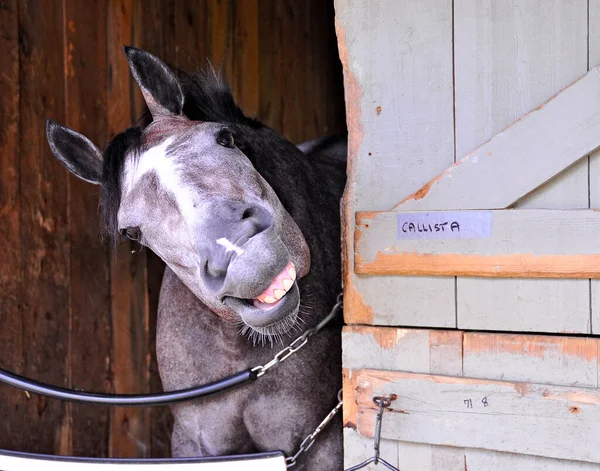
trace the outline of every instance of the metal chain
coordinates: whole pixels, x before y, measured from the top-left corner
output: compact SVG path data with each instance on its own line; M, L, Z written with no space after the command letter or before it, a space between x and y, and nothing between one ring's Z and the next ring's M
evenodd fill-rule
M252 370L256 375L257 378L263 376L269 369L285 360L305 346L308 342L309 338L318 332L337 315L338 312L341 308L343 301L341 292L337 297L337 301L330 313L320 322L314 327L306 330L301 336L297 338L288 346L284 348L275 355L274 358L264 365L260 365L253 368Z
M335 304L328 315L314 327L306 330L304 333L276 354L273 359L264 365L257 366L252 369L257 378L262 376L272 367L282 362L301 349L306 345L311 337L325 327L331 320L335 318L342 306L343 302L343 294L340 293ZM286 458L287 469L295 466L298 458L312 447L317 436L326 426L340 410L342 406L341 394L342 390L338 391L338 403L312 433L303 440L297 452L292 456Z
M306 436L302 442L297 452L293 456L285 458L287 468L291 468L297 464L297 459L311 448L314 443L316 438L327 425L337 414L340 410L343 404L342 397L342 390L340 389L337 396L338 398L338 403L329 413L310 435Z

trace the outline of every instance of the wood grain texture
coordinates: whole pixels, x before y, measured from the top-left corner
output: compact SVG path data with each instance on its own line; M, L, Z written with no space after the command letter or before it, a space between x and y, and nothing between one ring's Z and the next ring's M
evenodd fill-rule
M145 393L149 391L149 344L148 339L149 321L147 291L146 254L139 251L139 245L132 243L121 243L116 248L116 253L110 258L111 324L112 331L111 360L111 390L121 393ZM107 124L108 136L113 136L130 126L133 120L131 91L133 83L121 44L132 44L133 0L111 0L108 7L107 28L108 45ZM123 457L146 457L151 455L150 408L110 408L110 418L109 455Z
M347 323L421 325L455 327L454 279L400 277L360 277L353 273L354 212L364 210L387 210L454 162L452 66L452 2L448 0L396 2L392 0L376 2L364 2L357 0L337 0L335 4L338 41L344 72L349 143L348 181L342 205L343 217L342 231L345 298L344 315ZM402 310L398 309L398 293L411 293L402 298Z
M364 326L345 326L343 332L344 397L344 434L345 466L349 467L362 461L372 455L373 440L360 435L356 429L356 401L352 393L351 380L352 371L363 368L371 368L454 375L462 375L462 332L454 331L407 329ZM386 440L382 440L381 455L390 463L413 470L452 470L455 463L464 461L464 457L461 449ZM372 465L366 469L375 470L379 467Z
M161 389L154 348L157 303L164 264L147 250L132 256L130 244L119 246L114 256L98 237L96 202L99 188L74 180L50 153L45 136L45 120L49 117L83 132L102 148L111 136L129 126L144 108L140 93L133 83L120 47L127 43L150 50L170 64L192 71L205 64L206 57L218 68L222 57L235 95L246 110L282 132L284 111L290 124L288 137L303 139L344 131L343 93L333 23L333 7L314 0L299 5L292 0L235 2L227 0L163 1L104 0L83 6L71 0L57 0L41 4L24 0L0 1L0 164L0 232L7 248L0 269L0 354L3 366L53 384L99 390L129 392ZM170 413L166 407L147 410L92 408L64 404L2 388L0 395L0 446L24 451L104 456L170 456ZM261 76L266 64L272 64L280 75L276 82ZM292 13L284 17L274 15L273 27L262 27L274 8ZM288 65L297 76L285 79ZM266 116L260 114L272 103L277 103ZM290 57L283 58L282 43Z
M439 175L401 202L396 208L406 210L485 209L500 209L509 207L599 147L600 112L595 105L600 99L600 68L595 68L553 97L546 103L531 111ZM536 139L531 136L544 137Z
M0 239L9 242L5 247L0 268L0 351L1 367L21 373L23 365L22 334L22 287L23 277L20 231L21 221L21 199L19 175L20 171L19 112L19 30L18 1L4 2L0 16L0 71L0 110L0 175ZM23 440L22 431L10 421L22 421L22 398L25 393L5 387L0 388L0 448L13 448Z
M281 81L280 74L281 74L280 61L277 52L282 42L283 32L282 25L279 19L278 6L281 2L274 0L259 0L259 15L261 23L271 26L259 28L259 49L261 56L259 67L260 78L259 89L260 100L259 105L259 117L275 129L283 129L282 97L274 93L270 93L274 88L279 89Z
M260 63L259 34L260 27L259 22L259 0L246 0L248 1L234 3L233 14L233 50L232 50L234 66L230 80L232 88L238 102L249 116L256 116L259 110L260 96L260 80L259 67Z
M502 334L361 326L346 326L343 332L343 361L345 369L344 409L345 419L344 439L346 444L346 466L354 465L372 454L372 440L359 434L356 428L359 407L353 392L347 388L356 377L355 372L363 368L449 375L518 382L542 383L563 386L596 388L598 384L598 339L579 337ZM429 471L464 470L464 463L468 462L468 470L497 471L515 468L519 470L541 470L596 469L591 464L466 448L411 443L391 440L383 440L386 451L381 453L386 459L394 457L397 449L399 463L412 470Z
M600 393L597 389L574 388L530 383L522 383L372 370L353 371L358 407L358 429L362 435L372 436L374 429L374 414L362 412L374 408L372 397L378 394L397 394L398 399L394 401L384 416L382 436L404 441L476 448L598 463L600 459L600 451L594 445L599 428L598 422ZM570 446L563 446L566 436L571 438ZM521 432L515 435L515 428Z
M343 330L343 361L344 367L350 369L373 368L381 370L398 370L422 373L432 373L454 375L462 375L462 339L463 333L459 331L444 331L363 326L346 326Z
M461 0L455 3L455 35L456 141L457 155L461 156L481 145L531 110L538 107L587 72L587 0L561 0L550 4L542 0L514 0L503 2ZM460 328L521 331L590 333L589 280L566 280L484 279L459 277L457 281L457 323ZM587 161L579 163L515 204L518 209L568 209L588 207ZM546 121L541 126L542 140L525 137L528 141L542 144L542 153L549 161L555 148L551 128L554 123ZM527 166L537 158L527 153L516 174L510 176L507 188L514 188L514 183L529 175L540 174L537 168L532 169ZM506 193L506 189L495 190L490 187L488 194L493 198ZM548 106L544 106L537 114L546 114ZM591 96L586 96L588 104L596 100ZM528 142L519 151L528 147ZM579 114L583 108L574 111Z
M502 471L506 470L517 471L596 471L600 468L597 464L573 461L552 459L535 456L496 452L492 451L476 449L465 449L464 463L462 468L457 468L457 470L480 471Z
M109 247L99 237L100 229L97 216L99 188L69 174L69 189L71 200L69 208L71 335L70 340L70 384L83 390L110 392L111 334L110 274ZM107 23L107 2L99 1L82 8L80 3L74 0L65 0L66 45L66 105L67 117L65 125L82 133L99 146L103 146L107 139ZM109 409L95 406L74 404L71 408L73 455L104 456L108 455L109 433Z
M20 145L21 219L20 226L22 264L23 268L22 325L21 339L28 346L24 353L22 373L28 377L58 385L68 385L69 372L70 306L70 276L69 269L70 251L68 206L70 202L67 171L56 161L46 142L45 122L48 117L65 122L65 103L63 1L49 1L43 10L36 1L20 1L18 6L20 45L20 99L19 104L20 126L19 135ZM71 453L71 421L67 404L37 396L23 400L23 415L9 419L22 435L22 440L13 444L21 450L45 453Z
M231 32L233 28L233 0L207 0L207 16L210 20L207 22L208 30L208 41L210 58L216 69L221 70L226 77L231 77L233 68L233 36Z
M572 255L546 255L524 254L490 255L446 254L412 253L403 252L399 254L385 254L379 253L373 262L364 262L361 258L356 259L356 272L360 274L379 275L409 275L479 277L500 278L532 278L577 279L600 278L600 256L595 254L589 255L576 254Z
M600 244L595 235L600 231L600 212L589 210L497 210L493 211L456 211L451 213L437 212L357 212L355 236L355 272L361 274L469 276L540 278L598 278L600 274ZM475 223L472 229L483 226L484 237L452 238L461 236L469 219L486 219ZM413 223L414 234L407 229L412 216L415 221L426 214L432 224ZM459 219L463 225L451 230L450 223ZM444 227L435 229L435 222L443 222ZM398 220L400 215L404 221L401 228ZM435 238L448 234L448 238ZM403 238L407 235L415 238Z
M579 386L593 388L598 387L598 368L599 364L598 351L599 345L597 338L557 336L550 336L465 332L463 344L463 375L470 377L489 379L507 379L511 381L533 382L565 386Z
M207 39L208 26L210 19L207 13L207 6L205 1L189 2L185 1L168 2L169 13L169 20L164 32L165 36L164 50L169 56L169 64L188 71L194 71L205 65L209 46ZM165 2L157 2L164 8Z

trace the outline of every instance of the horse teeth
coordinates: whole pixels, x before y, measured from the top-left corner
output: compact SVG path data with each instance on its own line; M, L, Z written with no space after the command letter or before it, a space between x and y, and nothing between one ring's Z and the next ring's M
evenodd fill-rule
M293 265L289 268L289 274L292 280L292 282L296 279L297 273L296 275L296 271Z
M279 289L275 289L273 292L273 295L274 293L276 299L279 300L287 293L283 290Z
M289 279L284 279L282 283L284 288L286 292L290 290L293 285L293 280Z
M265 296L263 300L264 303L268 304L272 304L276 302L278 300L274 297L270 296Z

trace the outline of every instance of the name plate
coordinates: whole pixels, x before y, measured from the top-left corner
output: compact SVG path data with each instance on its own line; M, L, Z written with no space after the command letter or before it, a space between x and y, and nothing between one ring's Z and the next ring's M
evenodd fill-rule
M397 239L401 240L412 239L467 239L488 238L492 237L492 211L466 211L415 213L398 213L397 218Z

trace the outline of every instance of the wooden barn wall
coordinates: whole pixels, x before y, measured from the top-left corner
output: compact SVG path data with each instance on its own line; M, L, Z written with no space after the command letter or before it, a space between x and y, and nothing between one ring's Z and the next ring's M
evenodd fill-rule
M349 178L344 201L345 306L344 313L347 324L343 333L344 367L351 373L364 368L590 388L598 389L597 335L600 331L599 280L505 279L358 275L354 273L354 227L356 211L390 211L441 172L600 63L600 0L419 0L366 2L359 0L336 0L336 23L345 79L349 135ZM555 459L556 455L524 455L457 446L447 447L411 440L389 440L382 440L382 457L403 469L435 471L548 470L598 469L598 464ZM594 153L516 203L518 209L576 209L599 208L600 152ZM346 420L344 430L347 467L372 456L373 439L361 436L355 422ZM347 419L356 403L355 391L346 384L344 410ZM511 418L510 427L526 442L532 441ZM484 434L493 441L495 429L473 428L473 434ZM432 404L432 418L444 406ZM402 427L383 432L389 438ZM422 429L436 432L430 421ZM475 331L515 331L507 334ZM568 333L582 334L574 338L558 334ZM564 345L580 345L570 352Z
M120 46L129 43L149 50L175 66L189 70L199 67L207 57L216 68L221 66L243 108L296 142L345 130L343 95L333 16L333 4L319 0L243 0L165 1L101 0L82 3L71 0L0 0L0 237L4 248L0 261L0 366L42 381L96 391L159 391L160 387L153 345L157 302L163 267L155 256L144 251L131 254L136 247L123 242L113 255L108 243L98 238L97 207L98 189L69 175L51 154L45 139L45 121L48 117L84 133L100 146L135 120L143 106L140 95L132 81ZM158 457L169 455L170 416L167 409L112 409L61 403L0 386L0 448L34 452L89 456Z
M348 268L354 265L354 216L356 211L381 211L406 208L398 205L432 179L597 65L598 0L559 0L551 2L522 0L454 0L365 2L352 0L337 0L336 8L342 59L345 63L350 136L349 165L350 182L345 196L345 251ZM456 277L358 276L350 269L346 271L345 320L350 323L537 332L597 334L600 308L597 282L588 280L494 279ZM597 154L575 164L514 204L517 209L585 209L598 206ZM410 293L399 308L397 293Z

